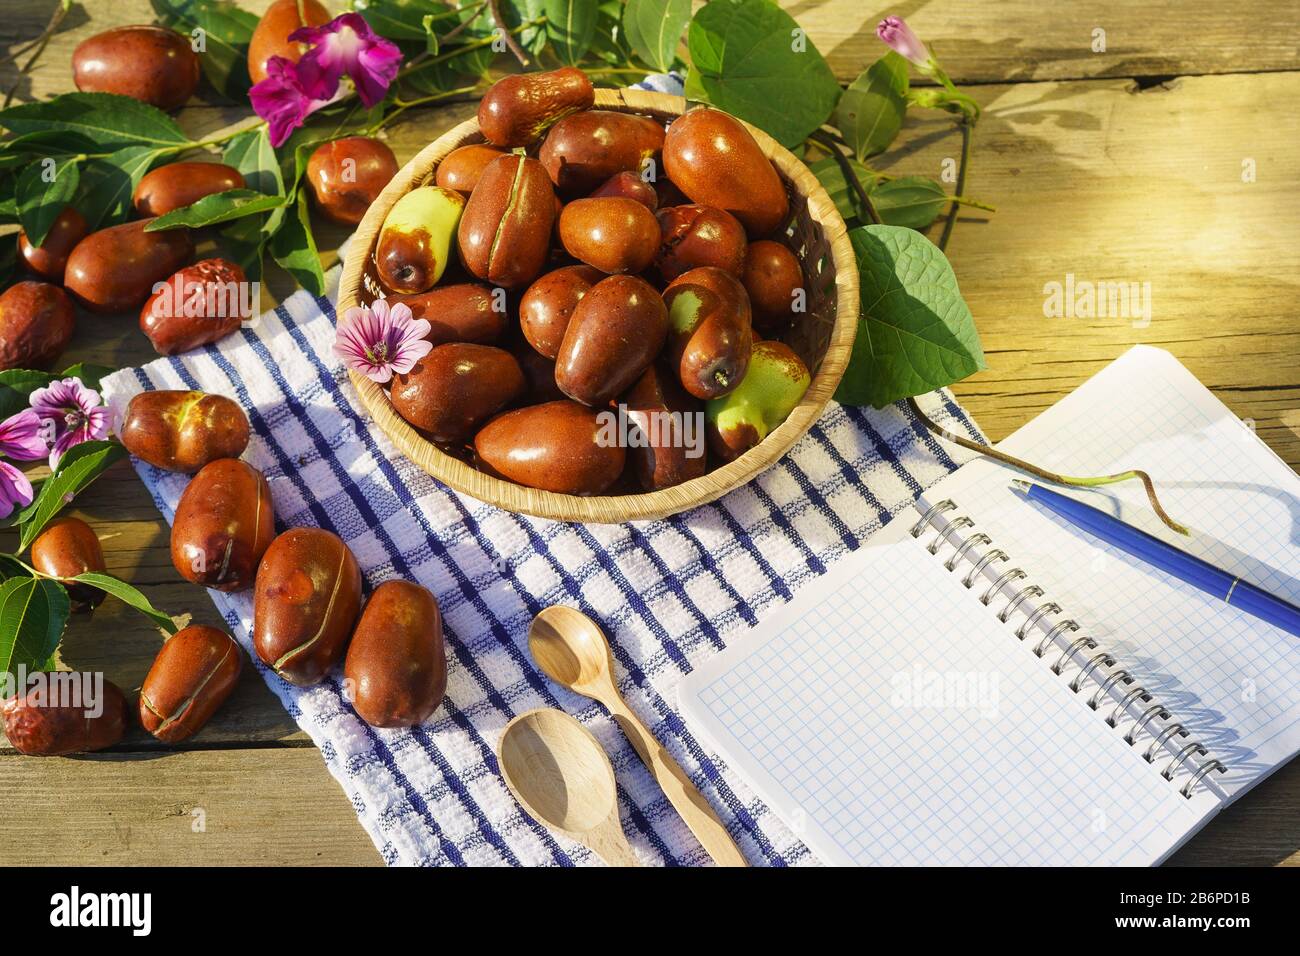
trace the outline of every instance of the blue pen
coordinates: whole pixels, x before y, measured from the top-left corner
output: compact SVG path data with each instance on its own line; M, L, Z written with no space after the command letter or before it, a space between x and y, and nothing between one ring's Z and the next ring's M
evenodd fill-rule
M1031 501L1035 501L1077 527L1190 585L1221 599L1228 604L1300 638L1300 608L1267 592L1248 582L1128 524L1109 514L1064 495L1027 481L1012 481L1013 488Z

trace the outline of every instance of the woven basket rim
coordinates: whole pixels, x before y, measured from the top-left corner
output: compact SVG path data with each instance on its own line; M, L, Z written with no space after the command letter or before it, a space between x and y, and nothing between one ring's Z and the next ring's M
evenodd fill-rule
M820 183L800 160L764 132L741 120L795 191L806 199L809 217L823 230L835 267L836 308L834 324L822 361L798 407L758 445L732 462L685 483L658 491L623 495L577 496L530 488L488 475L438 448L398 415L382 388L363 374L348 372L352 383L372 420L413 463L453 489L507 510L555 520L606 523L657 519L703 505L750 481L780 459L820 416L837 387L850 358L859 315L858 271L844 222ZM360 303L366 261L371 257L384 219L399 198L430 178L438 163L454 148L483 140L473 117L445 132L405 164L373 202L352 239L339 286L337 317ZM679 116L689 107L684 97L626 88L596 90L595 108Z

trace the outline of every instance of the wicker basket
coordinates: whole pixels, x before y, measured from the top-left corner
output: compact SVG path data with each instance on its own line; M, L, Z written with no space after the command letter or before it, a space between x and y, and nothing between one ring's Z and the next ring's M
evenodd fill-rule
M601 523L660 518L704 504L749 481L779 459L814 423L835 391L849 359L859 314L857 267L844 222L819 182L795 156L762 131L747 127L777 167L790 196L792 228L787 241L801 262L808 296L806 312L784 339L805 361L813 374L810 388L792 414L761 443L736 460L691 481L656 492L583 497L532 489L490 476L433 445L396 413L381 386L354 372L350 377L371 417L403 453L425 471L455 489L507 510L553 519ZM397 199L412 189L430 182L437 164L456 147L484 140L473 118L448 131L406 163L371 206L353 240L339 288L338 312L373 301L373 255L381 225ZM687 109L684 98L651 92L626 89L596 91L595 108L640 113L667 122Z

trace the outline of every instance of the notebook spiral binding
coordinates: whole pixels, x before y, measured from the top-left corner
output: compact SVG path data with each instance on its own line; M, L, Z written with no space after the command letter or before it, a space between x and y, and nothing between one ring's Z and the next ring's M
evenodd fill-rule
M1193 740L1180 747L1170 743L1175 736L1188 737L1188 731L1136 681L1129 671L1117 668L1117 660L1088 635L1079 635L1063 650L1050 667L1058 677L1072 661L1080 670L1066 684L1072 693L1081 694L1088 679L1096 686L1087 702L1092 710L1102 712L1104 700L1114 691L1119 701L1104 719L1116 730L1127 715L1134 723L1122 734L1125 742L1135 748L1143 731L1151 735L1142 758L1153 765L1161 748L1167 746L1173 757L1160 773L1171 783L1181 770L1189 775L1178 791L1189 800L1203 779L1213 771L1226 772L1227 768L1200 743ZM980 575L990 573L994 563L1010 562L1009 554L994 546L990 536L978 530L963 537L958 532L974 527L975 522L966 515L943 516L959 509L951 499L943 499L925 510L909 532L918 540L928 527L936 533L925 549L936 557L945 545L954 547L953 553L942 562L945 569L956 574L958 564L969 565L960 583L971 590ZM1014 633L1023 642L1048 615L1062 613L1061 605L1047 599L1035 605L1025 603L1047 598L1041 586L1027 582L1028 575L1019 567L1009 567L996 576L978 600L989 607L996 596L1017 582L1023 582L996 615L1005 624L1019 610L1025 617ZM1045 636L1034 646L1034 653L1041 660L1066 632L1073 634L1082 630L1078 622L1067 618L1045 628ZM1134 717L1128 708L1147 704L1140 716ZM1083 651L1094 652L1081 665L1075 657Z

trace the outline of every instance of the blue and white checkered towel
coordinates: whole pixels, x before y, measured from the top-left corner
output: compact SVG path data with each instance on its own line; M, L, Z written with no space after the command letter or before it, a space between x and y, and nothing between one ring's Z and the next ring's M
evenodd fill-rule
M317 745L388 864L588 864L597 859L583 848L552 835L521 812L499 776L494 751L500 732L513 715L537 707L561 707L587 725L610 753L618 782L623 825L639 857L646 863L699 864L708 860L602 707L553 685L533 664L525 640L531 617L551 603L576 605L600 623L612 641L620 688L631 706L705 794L752 864L811 863L810 852L683 724L673 709L676 682L854 547L958 462L901 406L875 411L832 405L804 439L763 476L714 503L662 521L610 526L559 523L512 514L452 491L414 466L371 424L332 349L335 318L330 301L302 292L217 345L116 373L104 381L104 393L118 415L132 396L144 389L200 389L236 398L251 419L253 437L244 457L267 474L279 529L309 524L336 531L355 552L370 588L393 576L420 582L436 595L444 617L449 667L447 698L428 724L409 730L375 730L343 700L338 673L313 688L291 687L251 655L252 593L210 594L267 683ZM136 462L137 469L169 523L188 478ZM980 433L946 391L926 402L950 429L976 436Z

